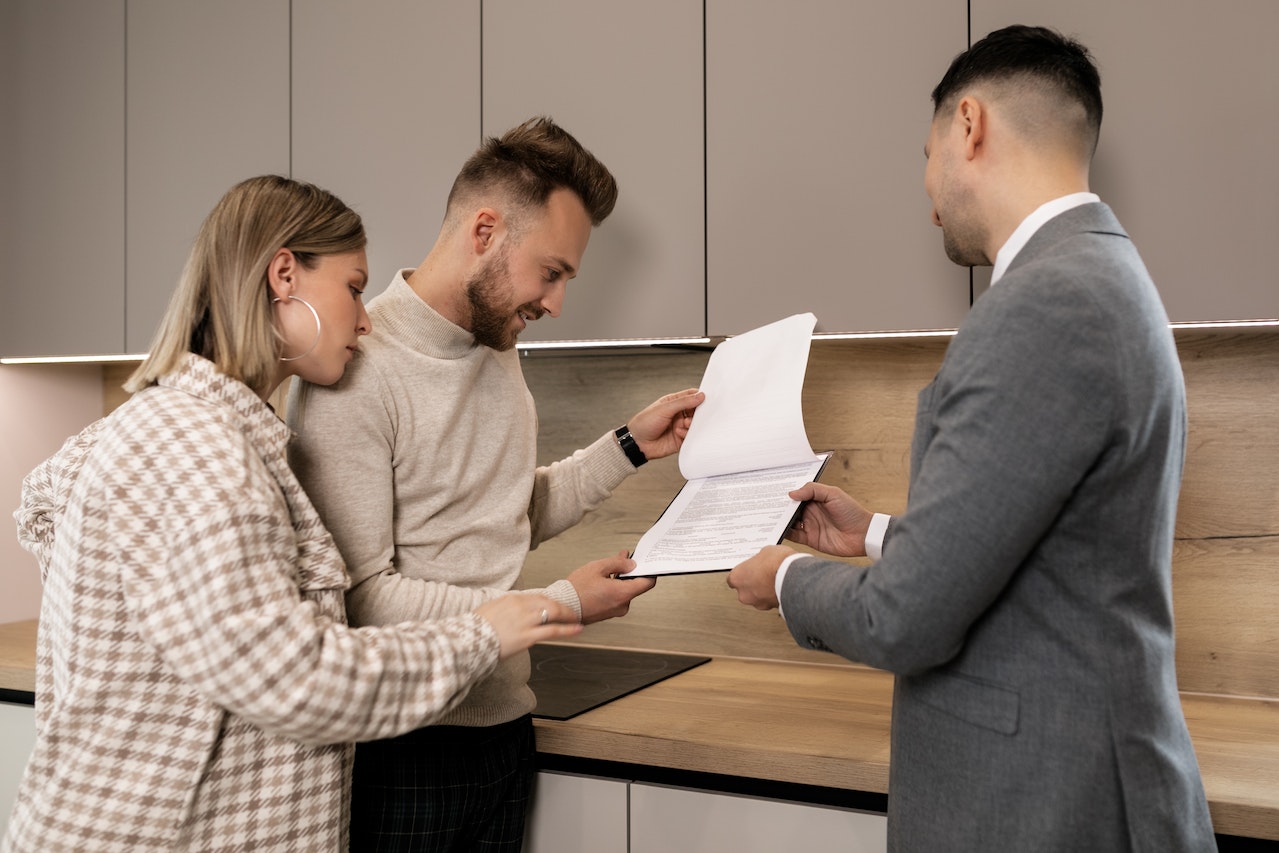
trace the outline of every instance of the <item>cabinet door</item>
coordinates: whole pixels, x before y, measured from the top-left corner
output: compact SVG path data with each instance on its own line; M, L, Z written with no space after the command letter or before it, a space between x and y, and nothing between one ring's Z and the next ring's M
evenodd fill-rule
M5 116L0 134L0 281L5 306L0 312L0 357L117 353L124 347L124 190L125 0L16 0L0 4L0 113Z
M370 287L365 300L384 290L398 269L418 266L435 241L454 176L480 142L480 10L470 3L423 3L418 0L293 0L292 160L294 176L333 191L362 215L369 240Z
M35 742L34 708L30 706L0 702L0 838L4 835L20 782Z
M127 275L126 347L134 353L147 350L182 270L192 242L204 218L224 192L240 180L265 173L289 175L289 0L128 0L127 149L127 231L125 236Z
M631 842L630 853L668 853L675 850L703 853L773 853L780 850L801 850L810 853L882 853L887 849L887 821L884 815L772 800L636 783L632 783L630 792Z
M527 818L524 848L525 853L628 853L627 831L628 819L627 782L618 780L551 772L539 772L537 776Z
M486 135L496 135L534 115L550 115L611 169L620 187L615 211L592 236L579 276L570 284L561 317L531 324L523 340L552 340L697 336L705 334L702 5L684 0L561 0L553 5L513 0L485 0L483 27L483 127Z
M951 328L962 322L969 304L968 271L945 258L940 230L930 222L931 205L923 188L924 150L932 115L930 94L952 57L966 47L967 4L961 0L906 0L894 3L849 3L844 0L797 0L785 4L762 0L706 0L708 332L735 334L804 310L818 317L818 332Z
M1079 39L1093 54L1101 71L1104 112L1100 141L1091 172L1092 188L1112 207L1139 249L1174 321L1279 318L1279 212L1279 161L1274 152L1279 130L1279 5L1271 0L1232 0L1223 4L1170 3L1159 0L1075 0L971 0L973 40L1014 22L1049 26Z

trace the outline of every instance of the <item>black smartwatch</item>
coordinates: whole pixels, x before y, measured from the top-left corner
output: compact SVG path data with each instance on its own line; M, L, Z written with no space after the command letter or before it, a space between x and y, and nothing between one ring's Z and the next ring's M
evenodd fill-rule
M615 430L614 434L619 445L632 465L637 468L645 464L648 459L631 434L626 423Z

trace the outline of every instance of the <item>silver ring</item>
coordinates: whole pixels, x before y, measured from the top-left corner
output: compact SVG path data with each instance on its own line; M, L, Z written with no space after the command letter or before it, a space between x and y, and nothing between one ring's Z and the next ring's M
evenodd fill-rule
M549 616L547 609L542 609L540 616L540 624L543 625L547 624Z

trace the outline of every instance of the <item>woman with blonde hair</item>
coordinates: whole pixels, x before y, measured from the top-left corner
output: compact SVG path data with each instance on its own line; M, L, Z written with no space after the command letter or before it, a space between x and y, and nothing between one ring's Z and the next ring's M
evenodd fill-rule
M338 380L371 324L360 297L368 279L360 217L330 193L302 182L265 175L230 189L203 223L150 354L126 384L132 399L78 435L27 477L17 517L21 542L38 557L44 586L38 641L36 705L37 739L2 846L4 851L346 850L352 743L418 729L454 707L499 661L539 641L580 631L572 610L540 595L513 593L486 603L472 613L432 622L354 629L345 624L343 597L348 579L337 549L285 461L290 432L266 401L287 376L325 385Z

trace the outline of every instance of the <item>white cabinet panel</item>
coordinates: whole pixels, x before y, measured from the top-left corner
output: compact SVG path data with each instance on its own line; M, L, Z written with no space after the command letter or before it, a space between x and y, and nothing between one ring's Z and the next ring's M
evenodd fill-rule
M0 838L4 835L21 779L35 742L34 707L0 702Z
M127 273L126 347L133 353L148 348L203 218L229 187L243 179L266 173L289 175L289 0L129 0L127 31L127 232L125 237Z
M887 848L887 820L885 816L849 810L670 787L633 783L631 787L631 853L671 853L675 851L695 851L699 853L773 853L780 850L801 850L805 853L883 853Z
M969 272L946 259L923 184L924 150L932 115L930 94L952 57L967 47L967 4L961 0L907 0L891 3L849 3L844 0L706 0L707 269L710 334L735 334L801 311L813 311L821 332L957 327L967 313Z
M971 0L973 40L1001 27L1021 23L1051 26L1082 41L1094 55L1101 72L1104 113L1100 141L1092 169L1092 188L1112 207L1139 249L1174 321L1270 318L1279 317L1279 204L1279 159L1274 155L1279 126L1279 4L1269 0L1232 0L1222 3L1169 3L1164 0L1074 0Z
M443 217L448 192L461 165L480 143L480 9L474 3L425 3L413 0L293 0L292 175L334 192L362 216L369 239L370 286L365 301L385 289L397 269L418 266L433 244Z
M560 0L552 5L522 0L485 0L483 7L483 127L486 135L496 135L534 115L550 115L611 170L620 185L616 210L592 236L578 277L569 285L562 316L534 323L522 337L526 340L700 336L705 332L704 188L702 4L678 0Z
M551 772L539 772L537 776L529 811L524 847L525 853L628 853L627 831L628 821L627 782L618 780Z
M122 351L124 318L125 0L13 0L0 4L0 140L0 290L5 300L0 315L0 356L78 355Z

